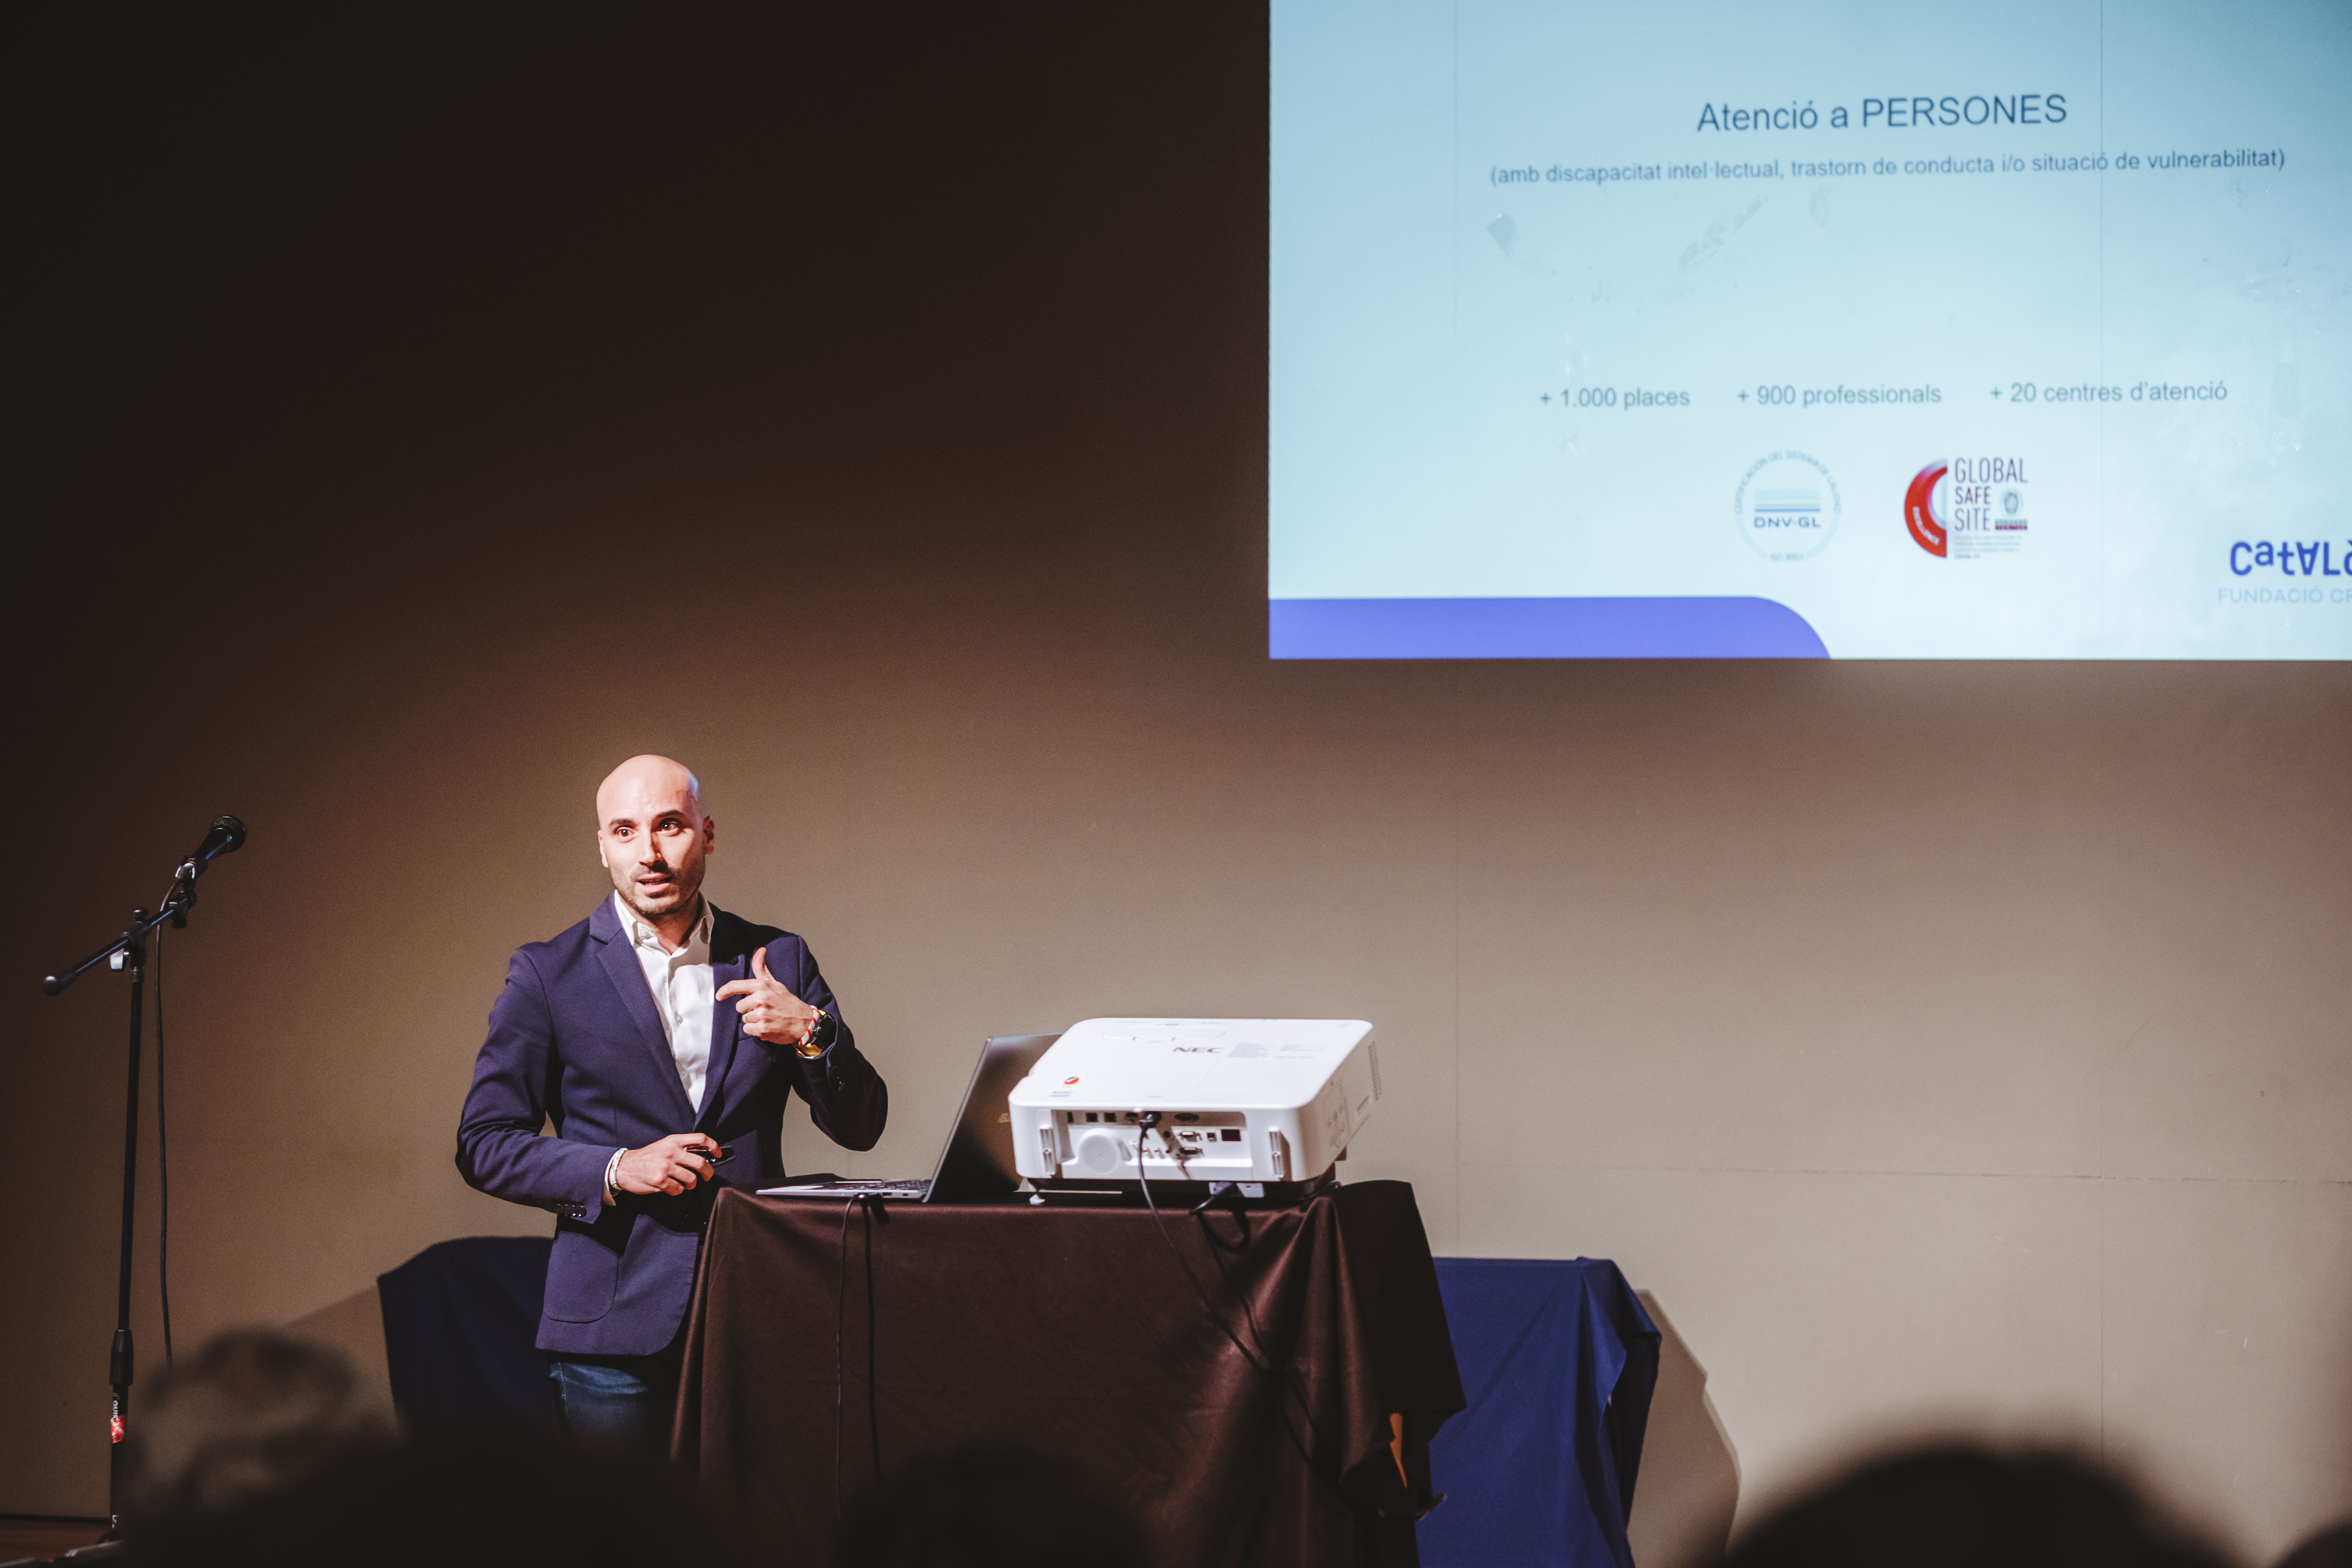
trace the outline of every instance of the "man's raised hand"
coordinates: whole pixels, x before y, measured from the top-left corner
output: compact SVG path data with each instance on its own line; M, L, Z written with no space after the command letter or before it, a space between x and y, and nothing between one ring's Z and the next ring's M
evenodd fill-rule
M772 1045L803 1047L808 1044L822 1015L796 996L770 974L764 948L756 948L752 954L753 976L728 983L715 993L718 999L740 995L737 1006L745 1032Z
M721 1148L709 1134L696 1132L669 1135L644 1147L624 1152L614 1173L614 1184L620 1191L642 1195L683 1194L716 1173L712 1159Z

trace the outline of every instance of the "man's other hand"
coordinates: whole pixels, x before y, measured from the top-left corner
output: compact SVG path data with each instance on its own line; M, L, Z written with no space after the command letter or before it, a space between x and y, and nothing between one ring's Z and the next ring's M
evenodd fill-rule
M809 1042L821 1015L772 978L767 965L764 947L752 953L753 977L730 982L718 990L717 998L742 996L737 1006L745 1032L772 1045L802 1047Z
M720 1147L710 1136L699 1132L669 1135L648 1145L622 1153L613 1182L621 1192L645 1195L678 1195L716 1174L710 1157L717 1154Z

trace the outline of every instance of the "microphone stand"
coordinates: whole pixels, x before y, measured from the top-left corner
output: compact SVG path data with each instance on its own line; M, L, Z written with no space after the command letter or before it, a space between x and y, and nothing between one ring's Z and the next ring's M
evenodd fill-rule
M44 994L57 995L86 972L105 961L113 970L128 970L130 976L129 1062L125 1110L117 1322L109 1356L109 1380L113 1393L110 1423L110 1527L104 1539L113 1541L121 1536L124 1501L122 1450L135 1362L131 1321L133 1228L137 1163L144 975L148 935L168 920L175 930L185 928L187 912L195 901L195 879L204 867L193 858L182 865L161 908L152 914L144 909L133 910L129 929L112 942L69 968L43 978Z

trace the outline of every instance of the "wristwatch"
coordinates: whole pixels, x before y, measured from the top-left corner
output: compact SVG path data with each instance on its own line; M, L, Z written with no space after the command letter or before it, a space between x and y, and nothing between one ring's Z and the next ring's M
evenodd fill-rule
M830 1021L830 1016L823 1009L819 1009L804 1040L795 1043L794 1048L801 1057L813 1059L823 1055L824 1047L817 1043L818 1037Z

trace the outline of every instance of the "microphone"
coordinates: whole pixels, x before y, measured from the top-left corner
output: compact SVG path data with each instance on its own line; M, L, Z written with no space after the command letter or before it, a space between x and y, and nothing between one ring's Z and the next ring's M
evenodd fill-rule
M135 951L150 931L168 919L175 929L185 927L187 911L195 900L194 882L214 858L242 847L248 835L245 824L232 814L217 817L198 847L181 863L161 910L151 917L145 910L134 910L132 929L77 965L43 977L42 989L46 994L57 995L86 971L110 958L114 968L122 968L129 952Z
M180 869L182 879L192 882L202 874L212 859L220 855L236 851L247 842L247 831L243 822L234 815L223 815L214 823L202 843L186 858Z

